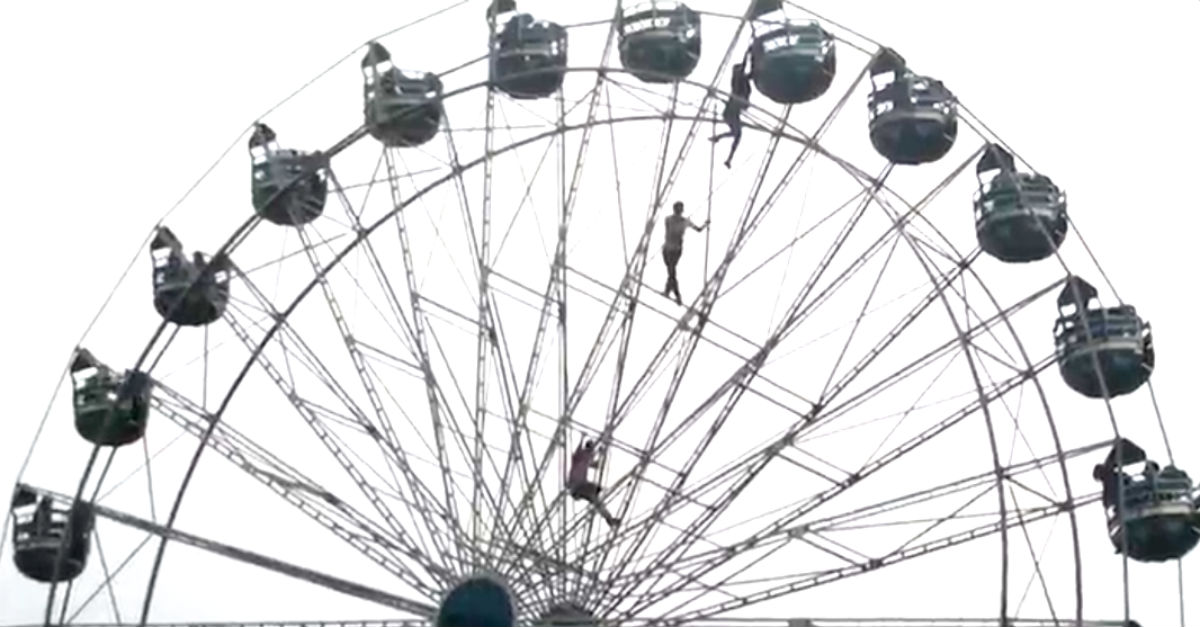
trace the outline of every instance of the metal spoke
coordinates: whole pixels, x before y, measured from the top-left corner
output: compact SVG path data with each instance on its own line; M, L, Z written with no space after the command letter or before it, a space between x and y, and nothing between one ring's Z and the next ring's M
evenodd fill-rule
M653 562L657 562L659 561L655 559L655 557L659 557L655 555L656 556L649 556L646 558L655 561ZM654 519L648 519L645 524L652 524L653 520ZM695 491L691 493L695 495ZM936 290L935 292L935 298L936 296ZM635 567L633 566L631 565L631 567ZM829 479L832 480L832 478Z
M826 424L843 415L881 391L898 383L914 372L926 366L954 349L959 343L959 338L956 336L897 369L869 387L835 405L828 404L821 420L809 429L814 429L820 424ZM1008 317L1030 305L1059 287L1066 280L1060 278L991 317L964 331L964 336L971 341ZM877 346L854 367L851 372L866 368L870 361L877 357L881 347ZM842 382L832 387L827 402L839 396L849 382ZM909 324L907 320L901 320L885 340L889 345L893 337ZM926 297L931 303L939 296L934 290ZM1016 371L1018 375L1028 369Z
M962 491L976 489L993 480L993 473L989 471L959 480L890 499L798 525L781 529L770 535L758 536L751 545L747 545L744 550L765 548L786 542L796 530L830 531L871 526L863 521L920 503ZM1005 478L1011 485L1021 485L1016 476L1030 472L1039 471L1059 460L1059 455L1055 454L1010 465L1006 469ZM727 551L727 547L722 545L707 551L692 554L672 562L673 566L677 568L707 561ZM1106 440L1064 452L1062 456L1063 461L1091 454L1110 447L1112 441ZM643 568L663 569L660 558L662 551L642 556L639 566ZM788 504L769 513L774 514L790 508ZM1047 499L1048 503L1058 503L1052 499ZM717 531L723 534L728 528ZM831 483L839 483L829 477Z
M668 115L661 144L664 152L660 157L654 178L654 195L644 230L633 257L627 265L625 277L587 357L563 410L559 425L535 475L535 481L541 482L553 453L561 445L567 422L587 389L598 365L602 347L608 344L617 311L622 310L626 312L620 328L626 327L631 320L647 258L650 236L653 230L655 213L674 184L702 122L702 116L695 116L672 168L666 173L663 168L672 122L681 116L673 114L679 86L677 82L672 100L672 114ZM753 7L753 2L746 9L745 18L740 21L721 62L715 71L710 85L700 106L701 111L705 110L709 101L714 97L716 84L722 76ZM620 17L621 6L618 2L614 25ZM567 536L565 528L560 536L564 542ZM599 89L592 106L598 105ZM594 125L589 122L588 129Z
M300 399L298 392L262 352L254 353L255 342L243 326L228 311L225 320L255 357L255 360L310 428L385 521L407 555L418 563L431 575L437 579L446 580L449 574L418 548L385 503L376 488L369 483L340 444L334 438L317 413ZM426 593L432 598L437 597L434 589L408 572L401 577L405 582ZM354 411L355 418L362 422L368 433L378 434L359 411Z
M541 299L541 306L524 380L518 395L518 410L513 421L514 437L513 450L520 450L520 442L515 440L517 432L526 429L532 397L549 328L549 323L553 313L560 331L560 344L565 340L565 294L566 274L567 231L578 197L578 192L584 172L584 166L600 103L601 87L605 82L605 72L598 72L588 104L586 121L582 128L581 141L576 156L571 180L561 206L560 221L550 275ZM516 525L533 514L533 502L535 495L542 500L542 510L549 514L550 506L546 504L541 485L550 456L561 442L562 428L561 423L548 445L543 460L535 465L532 477L525 473L526 486L522 498L513 515ZM621 10L618 2L600 60L601 67L606 64L616 37ZM565 121L560 116L558 130L566 130ZM560 408L560 420L567 418L565 406ZM564 354L560 366L565 374L566 363ZM540 536L540 526L535 526L534 536ZM510 477L510 470L506 468L504 478ZM530 440L530 455L535 454Z
M162 526L121 511L98 505L92 505L96 515L160 537L192 546L231 559L250 564L327 588L388 607L420 616L429 616L436 610L433 606L349 581L216 541ZM72 501L68 496L36 489L33 490L43 496L52 498L67 505Z
M393 556L404 549L392 540L389 531L372 522L347 503L272 454L266 449L222 422L214 431L206 445L214 450L339 538L392 574L404 579L412 578L411 569ZM174 422L191 435L202 437L213 416L160 383L157 388L163 394L152 397L152 408Z
M748 352L718 340L709 335L701 335L698 339L703 343L741 361L747 360L755 352ZM812 405L813 401L807 400L783 384L769 377L761 375L756 379L756 383L764 383L776 391L803 403L806 408ZM706 328L714 328L745 343L746 347L756 352L762 349L762 345L713 320L706 322ZM648 301L639 298L635 306L641 310L652 312L664 320L677 321L667 312ZM574 268L567 268L573 273L600 288L609 295L616 294L616 289L585 274ZM762 391L751 389L750 391L769 401L779 404L781 408L793 413L799 412L796 408L788 406L772 399ZM602 304L608 301L604 298L587 292L577 283L571 287L576 291L587 296L595 302Z
M770 148L757 177L754 192L748 201L740 219L738 233L730 245L725 258L705 287L696 304L689 308L682 323L675 329L630 391L621 407L611 412L605 431L610 434L633 406L633 401L641 394L660 366L665 363L666 356L685 330L690 332L671 383L672 390L677 388L698 342L698 338L719 293L721 284L732 262L753 231L782 194L784 189L816 145L816 139L806 143L805 148L756 214L752 214L751 210L765 181L765 176L782 135L783 126L787 121L780 121L781 127L775 130ZM819 137L828 128L836 114L847 100L852 88L820 126L815 136ZM661 424L673 394L669 393L656 424ZM686 325L694 315L700 320L698 329L690 329ZM632 502L632 491L626 495L622 505L623 513ZM678 159L670 175L668 187L681 166ZM690 130L687 143L693 138L699 124L697 119ZM865 68L855 81L855 86L865 75ZM639 545L646 539L644 534L635 545ZM632 308L623 323L627 324L632 312ZM651 449L657 431L651 437ZM686 155L681 149L680 160ZM644 467L639 465L639 476ZM629 341L627 335L622 342Z
M699 298L699 305L690 308L685 320L698 308L698 324L685 340L665 398L648 441L648 449L658 449L658 438L668 412L692 357L699 344L698 339L715 304L728 271L737 255L781 195L783 190L798 171L811 153L807 145L757 212L753 210L783 136L775 134L760 166L753 190L744 206L737 233L729 245L725 256ZM698 451L689 459L689 463L678 477L670 490L676 490L725 422L724 418L730 414L741 393L734 393L726 411L716 422ZM639 481L645 471L646 466L644 461L636 466L631 489L626 492L621 505L623 515L633 503ZM638 385L627 397L623 408L616 408L612 415L613 429L622 421L631 407ZM648 382L647 375L655 369L671 340L682 332L682 323L639 379L639 383ZM814 135L814 144L827 129L847 99L845 96L821 124ZM630 554L634 553L649 539L651 527L647 526L633 543L621 563L626 563ZM760 360L753 370L758 370L774 346L755 357ZM806 288L812 285L831 259L827 257ZM848 236L857 219L853 219L841 236ZM832 246L832 251L840 250L842 238ZM686 420L674 432L678 432L690 422ZM865 72L856 79L855 86ZM780 118L786 121L786 113Z
M464 169L448 118L446 118L445 136L451 162L453 182L458 195L469 251L476 262L473 267L477 288L477 323L479 327L477 339L477 357L474 405L468 404L475 435L471 451L473 485L471 493L471 536L476 543L482 538L479 527L483 513L480 502L485 500L494 525L504 526L499 503L508 497L506 493L499 495L484 493L483 469L485 456L498 478L501 472L489 449L483 445L484 413L480 402L486 403L485 389L487 381L486 355L488 345L498 348L492 341L494 333L492 301L488 284L488 256L485 249L490 241L490 197L486 198L482 221L488 225L477 230L463 173ZM493 156L489 131L486 135L487 148L481 160L485 172L489 170ZM487 111L494 112L494 94L489 90ZM502 361L498 360L497 366L503 368ZM502 377L501 384L507 383Z
M489 538L484 538L481 530L476 529L475 542L513 542L518 528L525 533L527 543L537 544L540 537L539 530L531 528L517 516L512 525L505 525L507 509L517 511L521 505L513 499L510 482L515 468L526 481L529 471L521 462L524 457L521 438L524 434L530 449L532 445L526 432L518 426L521 409L522 385L517 376L498 303L492 295L505 293L492 283L492 278L499 276L494 267L499 261L503 239L493 253L492 242L492 210L493 160L489 157L494 152L497 108L500 103L494 90L489 90L487 98L483 183L484 188L479 239L480 255L477 261L480 275L479 294L480 302L477 311L476 395L474 413L476 429L476 458L481 459L484 436L485 415L489 412L487 397L488 358L490 354L504 408L502 419L509 429L509 444L502 471L497 472L500 499ZM534 183L521 168L521 174L525 184L524 193L508 228L513 227L520 213L527 205L531 206L535 220L537 214L531 198ZM549 142L532 177L536 179L546 161L553 143ZM561 96L558 100L559 124L565 115ZM481 482L476 485L481 489L485 486ZM504 128L511 129L506 120Z
M491 319L492 303L489 288L491 237L491 203L493 164L491 157L494 143L495 91L488 88L486 98L483 179L479 231L471 234L477 243L474 247L478 290L474 412L472 416L475 436L472 454L473 475L475 479L473 484L470 537L473 543L478 543L482 536L480 529L480 496L485 486L483 479L483 453L487 400L487 359L489 342L494 346L495 331ZM503 527L502 505L493 512L495 527ZM465 185L461 176L456 178L464 203L467 198ZM494 18L488 18L491 23L489 38L495 39ZM452 148L455 164L458 165L457 151ZM463 208L467 215L471 213L469 205L464 204Z
M727 601L680 614L666 623L672 625L684 625L686 621L713 616L739 608L873 571L899 562L929 554L1002 532L1009 528L1055 517L1069 510L1087 506L1099 500L1100 494L1093 494L1078 499L1074 502L1066 502L1027 510L1023 515L1021 522L1005 517L1001 521L975 527L971 529L892 552L882 557L874 558L843 567L805 575L734 601Z
M449 416L442 403L443 394L434 371L428 341L429 325L420 294L404 211L395 211L395 220L403 258L407 287L410 297L411 322L415 345L424 380L435 442L435 450L441 476L445 510L452 525L458 527L459 517L448 453L444 419ZM384 155L390 186L392 206L401 207L405 204L396 182L397 171L391 151L385 148Z
M859 522L915 504L951 494L980 488L993 481L993 471L988 471L949 483L904 495L882 502L862 507L846 512L814 520L802 526L807 529L819 531L846 528L849 523ZM1006 481L1014 483L1015 477L1027 473L1038 471L1048 466L1059 462L1059 455L1052 454L1010 465L1005 469ZM1066 451L1063 456L1063 461L1082 457L1111 447L1111 441L1106 440ZM788 529L779 532L774 536L768 536L760 539L758 546L763 546L765 542L781 540L794 530ZM1051 501L1047 504L1057 504L1057 501Z
M1000 456L990 405L986 400L986 392L968 340L952 306L943 294L941 300L945 311L957 334L981 403L981 413L985 423L995 476L995 483L1000 519L999 530L1001 549L1000 588L999 617L1009 617L1009 592L1010 574L1008 505L1003 483L1003 467ZM935 282L935 265L920 248L909 233L902 230L901 233L931 282ZM880 203L886 214L896 223L898 213L885 203ZM1019 521L1023 529L1025 521ZM935 190L932 195L941 190ZM948 181L942 185L949 185Z
M410 509L410 514L415 511L424 524L439 553L446 554L446 548L442 541L436 524L430 513L435 512L444 520L448 514L429 497L411 466L380 397L357 339L350 328L326 278L322 276L321 285L331 312L371 404L376 420L382 428L384 442L380 442L381 449L392 454L386 457L399 469L413 493L418 505ZM397 318L403 323L399 302L369 239L364 241L363 248L367 255L369 264L389 296L389 304ZM339 184L336 176L330 169L329 177L343 202L348 218L353 221L355 232L361 231L361 225ZM304 229L300 228L299 233L315 272L320 273L320 263L310 245L310 239ZM457 526L451 526L451 530L457 530Z
M691 470L715 439L718 431L726 423L744 392L773 350L822 300L879 251L883 250L888 234L881 237L847 269L809 303L805 303L817 282L866 208L866 203L848 222L842 233L821 262L813 275L789 308L780 327L766 342L763 349L739 368L737 372L712 394L701 407L680 423L663 444L678 436L687 425L723 397L728 396L714 423L697 449L692 453L669 493L646 519L650 521L660 520L669 506L679 503L678 493ZM722 506L712 506L672 542L673 550L683 551L695 541L699 534L732 504L733 498L722 501ZM638 546L649 536L653 523L647 523L641 530ZM813 420L820 409L819 404L811 409L804 422ZM741 490L736 489L730 493L734 495ZM667 553L668 558L675 554ZM619 598L625 595L619 592ZM623 590L628 591L628 585Z
M227 259L252 233L262 221L257 215L246 220L213 255L214 259L222 258ZM152 603L154 592L168 540L164 537L158 545L138 625L146 624ZM167 520L167 529L172 528L177 517L183 498L194 475L204 448L199 446L189 464ZM326 154L332 157L367 135L366 125L360 127L334 145ZM146 348L134 363L133 369L141 369L145 362L151 349L169 324L169 315L163 317ZM216 414L218 421L252 364L247 362L239 373ZM94 449L75 497L80 498L94 462L98 444ZM202 276L209 274L205 272L197 274L189 283L183 296L193 295L200 284ZM49 621L57 583L53 583L48 597L46 621ZM270 203L278 200L288 188L280 188L265 202ZM181 299L174 307L180 307L185 302ZM311 171L300 175L306 177ZM293 179L293 184L300 179Z
M1022 373L987 391L986 396L973 401L951 415L906 441L888 453L875 459L841 482L816 494L777 518L763 529L738 542L726 546L726 551L707 562L698 565L684 576L688 579L696 579L724 565L741 551L757 546L761 540L791 526L801 518L912 451L979 411L982 404L1000 397L1021 385L1055 362L1052 357L1043 361L1034 371ZM740 476L733 487L724 489L720 501L710 509L724 510L779 452L804 430L805 421L793 425L781 436L740 464ZM629 610L631 614L675 593L679 586L675 584L658 591L647 593L637 605ZM713 522L714 516L702 516L682 537L700 534Z

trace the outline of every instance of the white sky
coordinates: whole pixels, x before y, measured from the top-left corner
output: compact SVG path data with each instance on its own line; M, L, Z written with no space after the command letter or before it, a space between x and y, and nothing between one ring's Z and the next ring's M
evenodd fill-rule
M189 8L151 2L45 2L6 6L0 19L0 82L8 93L0 120L10 194L8 227L0 231L10 294L0 329L3 380L10 399L9 428L0 439L0 485L11 485L70 350L132 256L139 258L115 311L135 311L135 319L109 312L101 359L117 365L122 342L135 356L150 331L147 255L137 250L148 229L249 122L360 43L435 7L435 3L350 1L324 6L271 1L253 3L211 2ZM1158 356L1154 387L1179 465L1200 474L1200 434L1188 398L1193 353L1199 350L1186 286L1195 263L1191 186L1200 132L1194 113L1195 86L1190 77L1200 46L1194 36L1200 5L1188 1L1092 4L1087 12L1078 3L843 0L809 3L810 8L900 51L916 70L942 79L998 135L1069 192L1071 218L1121 295L1153 323ZM387 611L317 593L300 600L276 576L255 580L256 572L172 545L162 576L171 583L153 613L156 620L388 617ZM871 576L831 588L828 597L748 613L762 615L994 614L996 594L969 595L947 568L918 561L900 577ZM275 548L318 568L340 543L309 544L308 522L292 509L245 510L264 491L250 480L218 469L225 461L205 461L200 472L237 480L234 501L196 495L187 530L248 547L274 532ZM309 148L329 144L358 124L359 91L353 77L359 52L337 76L268 119L285 145ZM170 222L187 247L215 245L250 213L241 141L231 155L230 186L220 176ZM484 50L478 37L483 3L454 12L467 22L461 34L447 28L448 20L387 42L400 67L436 70L454 66ZM1082 513L1089 616L1118 618L1120 562L1103 543L1100 512L1092 507ZM1177 613L1174 566L1133 566L1135 615L1143 624L1175 624ZM0 623L40 621L40 589L18 578L6 549L0 572ZM1108 428L1102 405L1071 399L1056 389L1055 416L1070 446ZM1146 390L1114 404L1122 429L1160 458L1165 457ZM862 99L851 99L831 149L868 158ZM986 277L1008 277L1008 284L988 285L1006 296L1029 293L1038 275L988 262ZM959 234L969 219L968 195L944 200L931 219ZM701 208L706 178L695 176L708 157L693 156L677 191ZM751 177L765 139L747 134L733 179ZM1049 351L1050 314L1041 309L1025 343L1037 357ZM833 203L847 183L825 170L804 184ZM75 469L81 445L39 447L34 461L47 468L61 454ZM570 23L596 13L531 2L538 15ZM951 466L947 480L977 472L966 458L930 458L922 463ZM220 608L185 593L189 579L228 599ZM119 586L130 589L129 620L145 578L131 577ZM1064 247L1064 256L1087 263L1074 232ZM943 564L964 564L984 553L952 550ZM593 58L599 53L572 39L572 62ZM623 160L645 163L644 144L619 151ZM256 541L236 528L244 515L261 528ZM953 591L952 609L928 607L929 599ZM859 67L848 53L838 77L845 80ZM907 600L902 590L919 577L923 594ZM653 258L646 283L658 286L661 262ZM67 405L58 404L50 421L68 425ZM714 38L705 40L706 63L723 48ZM908 172L910 191L935 182ZM649 176L641 170L622 175L623 187ZM925 280L914 275L898 279L897 292ZM694 296L699 278L684 279L684 298ZM846 600L877 594L878 604L846 604ZM978 581L999 581L989 561ZM797 113L797 125L810 130L812 113ZM1030 570L1017 568L1013 580L1023 587ZM1067 537L1060 528L1049 540L1061 549ZM170 452L179 463L188 457L186 444ZM611 206L598 186L591 204ZM328 568L354 574L355 561ZM1064 559L1047 568L1067 577ZM986 454L983 437L975 433L979 458ZM1069 612L1070 599L1060 598L1055 609ZM294 442L260 440L274 449ZM1043 381L1063 387L1052 370ZM1075 481L1078 491L1091 492L1091 483ZM825 112L837 88L821 101ZM340 209L331 197L326 213Z

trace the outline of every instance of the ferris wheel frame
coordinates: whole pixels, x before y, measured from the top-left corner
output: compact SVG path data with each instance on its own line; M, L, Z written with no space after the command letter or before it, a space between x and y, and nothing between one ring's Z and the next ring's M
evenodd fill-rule
M178 492L165 527L161 527L161 538L141 620L144 625L147 618L155 582L168 539L179 539L173 525L197 464L205 448L209 448L211 438L217 429L225 409L236 393L244 377L253 367L262 350L287 321L287 316L319 286L326 275L334 270L343 259L367 240L371 233L426 193L447 184L462 184L462 176L466 171L482 166L487 167L491 160L526 145L576 132L590 133L593 128L627 122L661 119L666 116L630 116L625 118L601 120L594 119L594 104L587 123L569 125L561 124L556 128L489 151L485 155L465 163L455 163L452 171L395 206L392 211L372 225L362 229L356 238L314 277L289 306L282 311L261 340L258 351L250 356L216 411L212 412L207 427L195 452L188 470ZM782 116L777 116L752 103L750 107L759 114L779 122L777 128L766 128L760 125L747 124L746 129L768 134L776 144L784 139L806 145L805 156L811 151L820 154L841 166L861 184L874 203L888 211L898 230L905 238L925 267L927 277L932 285L937 286L941 278L924 262L924 258L915 245L906 235L903 227L908 219L920 219L919 205L911 206L903 214L891 207L891 203L876 193L884 187L883 176L872 176L823 149L819 143L820 129L810 137L787 122L786 109ZM702 124L716 121L716 117L672 115L669 119L671 124L676 121L692 122L692 127L670 174L665 175L665 186L657 184L663 182L663 171L656 176L655 205L660 205L675 182L678 166L688 151L697 131ZM1078 595L1082 595L1081 573L1082 569L1074 512L1077 503L1070 491L1070 481L1067 477L1065 462L1065 451L1055 437L1055 444L1059 465L1063 473L1064 484L1068 491L1066 499L1070 506L1063 508L1071 521L1075 558L1075 567ZM699 109L706 110L710 97L713 101L730 97L728 93L716 87L738 39L735 34L724 60L715 73L713 81L709 84L698 81L682 80L678 83L705 89L708 95ZM213 256L228 258L262 221L256 216L248 219L241 224ZM687 309L689 318L695 316L703 326L706 306L710 308L717 293L709 294L709 285L715 281L712 277L706 280L704 290ZM326 161L360 140L369 137L365 125L360 127L323 153ZM618 67L595 66L591 67L567 67L566 72L596 73L598 86L608 74L619 73L632 74L628 70ZM169 327L169 323L164 319L155 332L133 368L138 369L149 359L155 347ZM447 91L441 98L448 99L469 93L476 93L480 88L489 90L489 107L493 97L489 82L482 82ZM645 256L652 224L648 224L643 241L638 247L642 257L631 263L626 270L626 280L631 282L637 263L642 263L639 271L645 269ZM977 373L975 373L976 388L980 401L980 408L990 428L991 418L988 412L987 393ZM83 496L83 492L101 447L96 445L74 500L79 501ZM641 288L630 284L634 292L632 297L627 296L624 285L618 289L609 313L616 312L618 303L623 299L637 300L636 290ZM969 333L959 325L955 316L950 315L955 325L955 331L974 370L970 351L965 350ZM993 461L997 484L1002 482L1002 474L1006 467L1000 464L994 436L991 440ZM1053 421L1048 402L1037 377L1031 377L1046 411L1053 431ZM992 303L1000 313L1002 322L1009 325L1009 331L1015 336L1004 310L989 292ZM1077 625L1105 623L1089 623L1082 620L1082 596L1077 598ZM1007 565L1007 526L1002 526L998 531L1004 539L1003 560ZM1035 365L1025 352L1023 346L1018 339L1016 344L1022 348L1022 357L1030 370L1035 370ZM694 339L700 333L679 327L672 333L672 337L690 332ZM1007 577L1002 577L1002 608L1007 600ZM943 290L938 290L937 297L949 311L950 305ZM54 593L52 586L47 605L48 620L53 607ZM1001 517L1005 509L1004 490L998 490L1000 498ZM843 99L827 119L831 120L840 110ZM192 290L200 283L201 276L196 278L187 289ZM659 160L661 166L667 152L665 148ZM963 268L963 272L974 272L968 264ZM581 154L586 150L587 140L580 147ZM744 28L748 22L744 17L739 28ZM598 88L591 96L598 101ZM936 231L936 225L926 222L925 224ZM578 167L582 167L583 158L576 161ZM773 148L765 159L773 158ZM549 290L546 295L547 304L551 299ZM750 210L752 202L747 204L746 211ZM566 269L555 268L560 273ZM760 186L764 181L760 178L758 182ZM612 31L608 41L612 42ZM300 181L301 175L293 181ZM1000 616L1007 616L1003 610ZM553 279L550 288L554 288ZM717 280L718 289L721 280Z

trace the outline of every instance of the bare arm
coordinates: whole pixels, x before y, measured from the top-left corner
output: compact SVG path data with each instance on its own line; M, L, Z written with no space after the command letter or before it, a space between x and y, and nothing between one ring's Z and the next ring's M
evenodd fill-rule
M704 230L708 226L710 221L706 220L702 225L697 225L689 220L689 225L695 230L699 232Z

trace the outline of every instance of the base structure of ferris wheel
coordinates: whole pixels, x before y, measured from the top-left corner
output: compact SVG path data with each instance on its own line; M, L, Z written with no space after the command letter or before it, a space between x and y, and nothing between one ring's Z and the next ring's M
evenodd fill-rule
M137 284L71 357L69 392L52 404L45 439L91 450L82 476L61 477L62 453L34 454L14 493L10 525L16 570L48 592L42 624L305 627L510 627L515 624L707 627L1130 627L1128 564L1178 562L1200 542L1200 492L1172 454L1160 415L1156 432L1117 419L1112 398L1153 399L1154 343L1138 310L1088 283L1073 256L1065 193L976 120L941 81L913 72L899 54L781 1L757 0L733 16L662 1L615 7L610 18L566 25L520 12L512 1L496 0L486 14L488 51L481 60L439 74L398 69L403 28L367 44L353 70L364 108L320 152L288 148L264 122L247 132L248 159L214 169L216 181L251 179L250 194L202 194L203 209L156 228L148 243L152 292ZM187 597L159 576L169 544L298 580L414 618L382 621L179 622L150 613ZM272 547L279 533L238 541L203 532L205 518L181 507L185 494L227 508L233 480L260 485L389 579L376 585L300 562ZM947 603L979 592L971 581L999 589L998 618L846 618L902 602L897 589L940 590ZM1086 620L1082 573L1103 558L1122 563L1124 603L1120 620ZM608 528L586 499L562 486L572 449L586 440L600 443L596 480L620 524ZM658 235L674 199L694 229L662 295ZM833 604L771 608L774 619L743 618L757 607L842 581L861 586ZM916 558L933 560L962 553L912 581L892 575L888 602L867 600L872 582ZM756 93L722 121L723 83L741 58ZM177 464L146 441L170 430L199 444ZM747 143L721 168L719 131L739 118ZM316 142L324 135L281 111L269 120L285 136ZM328 113L349 84L331 72L309 106ZM207 451L229 463L208 489L197 467ZM857 95L867 101L866 131L841 132ZM245 204L241 227L209 233L232 201ZM110 535L130 534L123 560L99 549ZM127 564L149 583L113 585ZM126 336L156 324L150 340L131 349ZM150 493L128 498L122 486L140 476ZM213 254L186 252L193 235ZM1023 618L1030 595L1046 609ZM113 621L90 608L107 601ZM1091 419L1055 422L1054 412Z
M1058 627L1063 621L1051 619L1016 619L1005 621L997 619L955 619L933 618L929 619L909 618L904 619L852 618L821 619L817 618L765 619L744 618L740 619L707 619L680 623L684 627ZM146 623L146 627L428 627L432 624L429 620L411 619L407 620L347 620L339 621L221 622ZM653 627L663 624L655 619L623 621L619 623L599 622L581 622L563 623L582 627ZM1079 623L1070 623L1084 627L1125 627L1130 624L1122 620L1104 621L1085 620ZM73 624L83 627L109 627L115 623L91 623L81 622ZM42 623L32 623L13 627L34 627Z

